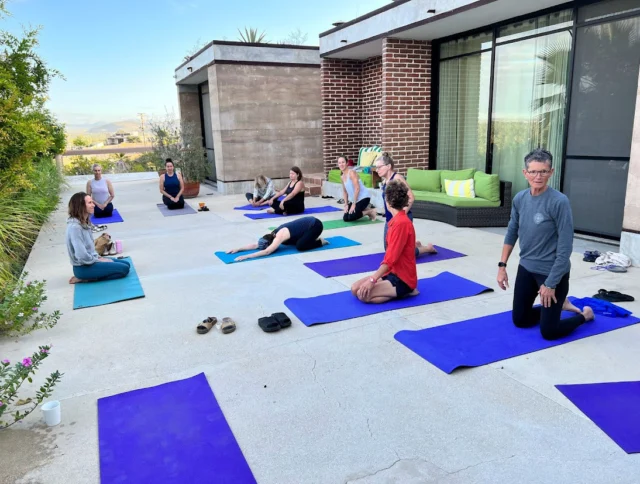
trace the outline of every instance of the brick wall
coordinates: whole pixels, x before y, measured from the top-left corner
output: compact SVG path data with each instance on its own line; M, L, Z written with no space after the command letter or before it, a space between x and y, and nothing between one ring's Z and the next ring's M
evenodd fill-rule
M362 87L363 105L362 128L362 136L363 146L381 145L382 139L382 57L374 57L363 62L362 67Z
M429 127L431 72L431 42L386 38L383 41L382 70L382 147L392 155L399 171L404 174L409 167L427 168L429 151Z
M321 65L322 107L323 137L323 158L325 175L331 169L336 168L336 160L340 156L357 159L358 151L362 145L362 63L358 61L331 59L323 59Z

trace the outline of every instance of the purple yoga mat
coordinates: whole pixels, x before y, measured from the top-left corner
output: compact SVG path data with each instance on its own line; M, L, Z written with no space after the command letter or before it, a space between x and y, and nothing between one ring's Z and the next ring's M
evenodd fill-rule
M269 208L269 205L259 206L261 207L255 207L250 204L249 204L241 206L235 207L234 206L234 210L256 211L264 210ZM278 200L282 200L285 196L282 196L278 198Z
M632 325L640 322L637 317L613 318L598 314L594 322L583 324L567 337L552 341L543 339L538 326L530 328L518 328L513 324L511 310L501 313L421 330L406 330L396 333L395 339L415 353L446 373L450 373L460 367L475 367L541 350L584 338ZM573 313L563 312L563 318L570 317Z
M342 209L336 207L326 206L322 206L320 207L306 208L303 213L299 214L287 215L280 215L272 213L256 213L244 214L244 216L254 220L276 218L281 218L291 216L299 215L301 216L319 213L325 213L329 212L342 211Z
M101 225L113 223L117 223L124 222L123 218L122 218L117 209L114 209L110 217L105 217L97 218L92 215L91 218L91 222L95 225Z
M419 295L397 299L381 304L367 304L360 301L348 291L308 298L292 298L285 300L285 305L307 326L345 320L393 310L424 305L477 295L486 292L492 292L492 289L449 272L444 272L436 276L419 280L417 289L421 291Z
M566 385L556 385L557 389L562 393L620 447L628 454L640 453L640 381Z
M98 399L98 420L101 484L130 483L177 484L192 483L224 483L233 484L256 483L255 479L203 373L190 378Z
M372 254L310 263L305 263L304 265L320 275L327 278L366 272L374 272L379 268L380 264L384 258L385 252ZM441 247L435 246L439 252L433 255L425 254L416 259L416 264L446 260L460 257L464 257L467 255Z

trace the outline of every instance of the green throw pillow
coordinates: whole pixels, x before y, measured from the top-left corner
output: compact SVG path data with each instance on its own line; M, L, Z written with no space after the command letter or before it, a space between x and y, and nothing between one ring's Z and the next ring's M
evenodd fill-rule
M441 185L444 186L444 180L466 180L474 178L474 174L476 170L475 168L468 168L470 169L456 170L440 170L441 181Z
M407 174L407 182L412 190L435 192L441 192L441 183L440 170L426 170L411 168L409 168Z
M500 202L500 180L498 174L487 174L483 172L478 172L474 173L475 189L476 196L493 202Z

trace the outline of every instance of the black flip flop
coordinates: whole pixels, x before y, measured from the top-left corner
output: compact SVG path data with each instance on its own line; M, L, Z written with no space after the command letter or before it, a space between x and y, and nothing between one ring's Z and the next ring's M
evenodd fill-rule
M609 291L602 289L600 289L597 294L593 296L595 299L599 299L604 300L610 302L631 302L635 301L634 297L621 293L617 291Z
M271 317L275 319L277 321L281 328L286 328L291 326L291 321L289 317L284 313L283 312L279 312L271 315Z
M258 323L260 327L264 332L269 333L279 331L281 327L277 320L270 316L268 317L263 317L259 318Z

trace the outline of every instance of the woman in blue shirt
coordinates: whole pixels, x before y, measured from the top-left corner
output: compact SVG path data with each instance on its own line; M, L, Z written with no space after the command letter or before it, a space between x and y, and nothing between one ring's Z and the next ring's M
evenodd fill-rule
M184 199L182 195L184 190L184 182L182 176L175 172L174 164L171 158L167 158L165 162L166 173L161 176L159 182L160 191L163 195L162 200L169 210L180 209L184 208Z

